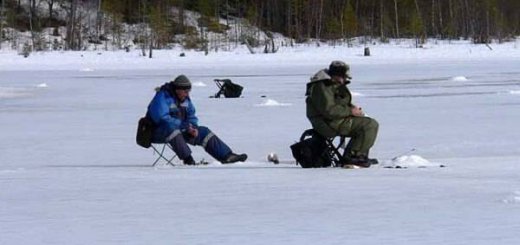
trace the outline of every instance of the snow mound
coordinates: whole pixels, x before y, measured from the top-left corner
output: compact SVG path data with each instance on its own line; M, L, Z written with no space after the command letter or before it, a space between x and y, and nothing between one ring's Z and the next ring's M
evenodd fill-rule
M520 204L520 191L515 191L514 193L509 196L505 199L503 201L504 203L511 204Z
M260 104L257 104L257 106L289 106L292 104L288 103L281 103L275 100L271 99L268 99L266 100Z
M195 87L204 87L208 86L204 83L199 81L200 82L194 82L192 85Z
M357 92L351 92L352 96L357 97L363 97L364 95L364 94Z
M83 68L81 69L80 70L80 71L85 72L91 72L95 70L91 68Z
M0 170L0 175L7 174L9 174L21 172L26 170L23 168L20 168L16 169L10 169Z
M515 95L520 95L520 90L512 90L508 93Z
M437 163L428 161L428 160L418 155L401 155L403 156L396 157L389 161L383 163L382 166L385 167L391 167L410 168L419 168L435 166L444 166L441 164Z
M23 97L29 96L31 94L27 89L23 88L4 87L0 87L0 99L7 99Z
M464 76L456 76L454 77L453 77L449 80L454 81L460 82L467 81L469 80Z
M45 83L42 83L35 86L38 88L46 88L49 86Z

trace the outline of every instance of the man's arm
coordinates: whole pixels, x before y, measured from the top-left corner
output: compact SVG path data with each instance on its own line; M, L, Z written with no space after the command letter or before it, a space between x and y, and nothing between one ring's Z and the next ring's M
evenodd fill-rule
M349 105L343 104L338 104L335 102L334 93L331 89L327 88L327 87L324 83L320 82L320 83L315 84L310 94L311 98L311 102L315 109L319 111L319 113L325 117L325 118L330 119L344 118L351 115L351 109Z

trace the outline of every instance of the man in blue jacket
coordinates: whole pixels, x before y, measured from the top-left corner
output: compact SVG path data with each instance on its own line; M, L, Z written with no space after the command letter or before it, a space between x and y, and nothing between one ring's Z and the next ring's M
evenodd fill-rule
M191 88L191 83L185 75L179 75L175 80L167 83L160 87L148 107L147 116L154 122L155 126L152 142L161 143L170 143L174 151L181 160L187 165L192 165L196 164L191 154L191 150L187 144L203 146L205 151L220 162L226 164L240 161L244 162L247 158L247 154L236 154L208 128L198 124L198 119L195 114L195 108L189 96Z

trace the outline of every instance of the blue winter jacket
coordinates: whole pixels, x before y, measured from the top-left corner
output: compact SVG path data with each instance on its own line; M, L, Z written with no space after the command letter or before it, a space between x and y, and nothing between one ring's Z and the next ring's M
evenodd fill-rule
M195 114L195 108L188 96L183 102L179 101L176 97L171 95L166 86L163 86L156 94L148 106L147 116L154 122L156 126L153 137L153 142L164 143L168 137L176 130L183 132L188 128L190 124L195 127L198 126L198 119Z

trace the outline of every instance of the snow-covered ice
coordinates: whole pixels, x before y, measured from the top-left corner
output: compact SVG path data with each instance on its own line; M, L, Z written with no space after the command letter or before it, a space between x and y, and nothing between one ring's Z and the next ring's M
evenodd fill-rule
M6 50L0 50L0 244L395 244L518 244L520 225L520 155L518 121L520 117L520 50L512 44L493 45L492 52L486 46L461 43L430 45L424 49L414 49L403 45L371 45L371 57L362 57L363 48L301 46L294 49L282 49L276 54L250 54L245 50L205 54L186 51L186 57L179 57L179 50L154 51L154 60L139 56L139 52L85 52L33 53L27 59ZM349 62L354 79L350 86L357 94L354 101L380 122L380 134L371 154L383 163L368 169L303 169L285 162L291 159L290 147L310 125L305 117L305 85L311 75L337 58ZM236 151L249 153L248 162L231 165L218 164L199 148L194 148L194 158L208 160L210 165L193 167L150 166L156 155L134 144L137 119L143 115L156 87L180 74L185 74L195 83L191 92L201 124L209 127ZM219 90L213 83L214 78L229 78L244 87L242 97L234 99L209 98ZM276 153L282 163L275 165L266 161L268 153ZM385 168L384 162L410 165L403 169ZM438 163L445 164L444 168L432 166ZM459 76L470 79L451 79Z

